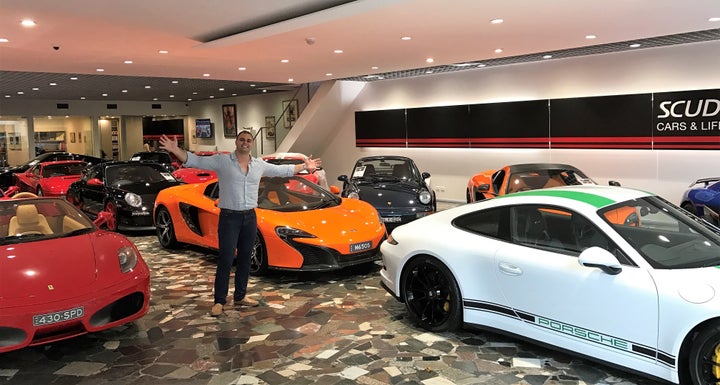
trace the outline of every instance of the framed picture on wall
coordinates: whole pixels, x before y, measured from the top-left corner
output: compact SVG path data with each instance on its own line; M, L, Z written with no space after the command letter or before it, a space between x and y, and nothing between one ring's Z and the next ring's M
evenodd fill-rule
M283 122L285 128L291 128L294 124L297 119L298 113L298 99L293 99L291 100L287 100L282 102L283 112Z
M223 123L223 129L224 137L232 137L234 138L237 134L237 127L236 104L226 104L222 105Z
M74 132L70 132L70 142L72 143L76 143L76 133Z
M270 138L275 137L275 125L276 123L275 116L266 116L265 119L265 124L264 128L266 135L267 138Z

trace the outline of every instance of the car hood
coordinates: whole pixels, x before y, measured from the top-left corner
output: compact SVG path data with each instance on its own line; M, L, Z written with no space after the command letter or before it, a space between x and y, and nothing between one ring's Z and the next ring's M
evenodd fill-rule
M258 226L267 227L287 226L302 230L312 234L318 238L312 238L325 245L329 246L340 243L348 243L365 241L383 236L385 231L383 224L373 207L362 201L344 198L341 205L322 209L288 213L262 209L257 209L258 219Z
M72 244L70 248L69 238L60 238L0 246L0 254L5 255L0 260L0 300L6 301L23 299L22 305L28 305L38 302L46 302L56 296L64 298L79 296L88 292L88 287L94 283L97 278L93 243L89 234L76 236L71 238Z
M146 183L142 182L127 184L118 187L114 186L117 190L135 193L139 195L156 194L160 191L166 188L176 186L182 183L178 181L173 181L170 182Z
M378 183L376 184L360 184L356 185L361 199L372 204L373 206L378 207L400 206L401 207L419 205L417 194L421 187L416 183Z

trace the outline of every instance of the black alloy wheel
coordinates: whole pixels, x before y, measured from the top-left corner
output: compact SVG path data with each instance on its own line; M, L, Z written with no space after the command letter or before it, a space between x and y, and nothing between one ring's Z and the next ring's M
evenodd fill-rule
M256 236L250 258L250 267L249 271L251 275L257 276L261 276L267 273L268 267L267 253L262 235L258 232Z
M411 319L422 327L433 332L440 332L458 329L462 323L462 300L459 288L456 281L447 267L437 259L427 256L420 256L410 261L404 269L401 285L402 294Z
M714 385L720 383L720 323L714 323L701 331L694 336L688 362L691 380L693 385Z
M156 232L160 245L164 248L170 249L175 248L179 245L174 232L174 227L172 218L167 208L160 206L157 210L155 222L156 224Z

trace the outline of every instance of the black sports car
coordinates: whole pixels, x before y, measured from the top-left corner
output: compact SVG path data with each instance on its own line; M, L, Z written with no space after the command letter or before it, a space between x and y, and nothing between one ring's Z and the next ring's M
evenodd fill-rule
M66 195L68 200L92 218L97 218L101 212L105 212L106 226L111 230L155 230L152 214L156 196L162 189L180 184L163 165L152 162L148 163L131 161L117 161L104 163L86 169L81 179L71 184Z
M421 173L412 159L401 156L372 156L361 158L357 161L350 176L344 175L339 176L338 180L343 181L342 196L366 201L374 206L378 211L388 230L416 219L436 212L436 197L426 181L431 175L425 171Z
M180 162L173 156L169 153L164 151L146 151L142 152L138 152L132 155L130 159L132 161L140 161L147 162L147 161L159 163L166 167L166 169L172 172L180 168L181 166Z
M0 189L4 190L15 184L13 173L23 173L33 166L39 163L44 162L64 160L81 160L86 162L90 165L98 164L106 160L99 158L93 156L63 152L48 152L41 154L27 162L16 166L6 167L0 168Z

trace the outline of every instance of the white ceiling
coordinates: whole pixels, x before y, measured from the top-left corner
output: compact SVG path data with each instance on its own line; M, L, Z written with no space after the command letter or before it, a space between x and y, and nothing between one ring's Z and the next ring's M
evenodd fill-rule
M720 29L720 21L709 21L720 16L720 0L282 0L0 0L0 38L8 39L0 47L0 97L72 99L82 95L88 99L176 100L218 98L257 92L260 88L347 78L466 62L478 62L702 31ZM178 92L160 85L144 88L153 78L168 84L170 79L184 79L174 86ZM20 21L29 18L38 24L31 28L21 27ZM50 75L63 81L56 86L45 84ZM193 86L198 94L188 97L187 93ZM490 23L496 17L505 20L500 24ZM79 76L72 82L66 74Z

